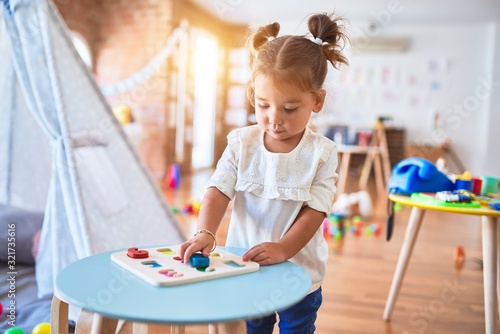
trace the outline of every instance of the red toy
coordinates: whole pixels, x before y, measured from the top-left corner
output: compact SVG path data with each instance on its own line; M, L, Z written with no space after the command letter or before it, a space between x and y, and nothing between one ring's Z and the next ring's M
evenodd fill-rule
M454 252L454 264L457 269L459 269L463 267L465 260L465 252L462 246L457 246Z
M137 248L129 248L127 252L127 256L131 258L139 259L140 258L148 258L149 256L149 254L147 250L140 250Z

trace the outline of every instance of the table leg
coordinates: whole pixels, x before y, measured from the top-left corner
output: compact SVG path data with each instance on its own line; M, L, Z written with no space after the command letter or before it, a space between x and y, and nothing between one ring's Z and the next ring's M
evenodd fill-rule
M135 322L133 322L132 327L133 325L132 333L135 334L149 334L149 327L147 323Z
M54 295L51 305L51 334L68 334L68 305L66 302L62 301L56 296Z
M185 326L183 325L171 325L171 334L185 334Z
M383 316L383 320L389 321L402 284L403 279L415 244L423 218L425 213L424 209L413 207L410 216L404 239L391 285Z
M241 321L225 322L223 323L209 324L209 334L245 334L247 333L246 328L246 321Z
M373 150L369 150L365 158L365 160L359 180L359 189L362 190L366 190L369 177L371 172L371 167L372 169L374 159L376 154Z
M380 197L385 197L386 191L386 184L384 183L384 179L382 170L381 157L380 153L377 153L374 159L373 168L374 166L375 179L377 191Z
M94 316L92 327L91 334L96 334L115 333L118 321L118 319L110 318L103 316L99 314L95 313Z
M133 325L133 334L140 334L159 333L168 330L168 325L156 325L151 326L147 323L138 322L134 322ZM171 325L170 328L170 333L173 334L185 334L185 326L183 325ZM156 327L157 328L152 328L152 327Z
M86 310L82 309L78 317L75 330L75 334L86 334L91 332L93 317L94 313L90 312Z
M484 296L485 310L485 318L486 334L493 334L497 333L497 319L498 315L497 306L498 299L497 290L497 240L498 218L482 216L482 241L483 263Z

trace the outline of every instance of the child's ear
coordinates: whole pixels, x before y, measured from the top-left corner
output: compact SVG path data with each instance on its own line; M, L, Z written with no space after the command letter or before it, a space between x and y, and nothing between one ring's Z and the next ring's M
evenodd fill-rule
M321 111L323 107L326 95L326 91L324 89L320 89L315 95L315 103L313 108L313 112L317 113Z

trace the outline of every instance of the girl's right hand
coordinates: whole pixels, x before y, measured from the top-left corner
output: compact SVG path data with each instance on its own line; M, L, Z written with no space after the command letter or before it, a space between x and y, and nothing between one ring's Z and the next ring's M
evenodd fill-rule
M203 256L208 257L213 249L215 243L214 239L210 234L204 233L198 233L189 240L181 244L180 249L180 256L183 263L188 263L191 255L197 252L201 251Z

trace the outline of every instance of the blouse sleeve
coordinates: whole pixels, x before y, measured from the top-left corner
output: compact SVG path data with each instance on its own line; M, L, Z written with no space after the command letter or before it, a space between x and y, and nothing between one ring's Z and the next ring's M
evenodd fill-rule
M312 199L306 203L308 206L318 211L323 212L328 216L330 213L336 191L336 187L335 184L338 178L336 171L338 163L337 152L336 145L332 142L324 145L323 148L322 158L317 171L310 191Z
M215 172L208 181L207 188L211 187L215 187L225 195L232 200L235 194L235 187L237 179L240 145L239 146L238 133L235 131L231 131L227 137L227 141L228 143L220 159L217 164Z

